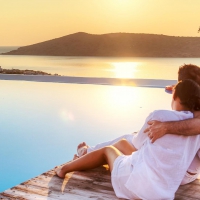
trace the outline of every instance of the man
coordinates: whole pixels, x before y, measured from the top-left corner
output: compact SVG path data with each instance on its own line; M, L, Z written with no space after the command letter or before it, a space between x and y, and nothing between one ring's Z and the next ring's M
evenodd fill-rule
M194 113L194 117L195 118L182 121L172 122L168 122L150 121L148 122L149 126L145 131L148 135L152 142L154 142L159 138L166 134L173 134L189 136L194 135L200 134L200 112L196 112ZM178 81L182 80L191 79L196 82L200 85L200 67L196 66L197 65L187 64L189 65L184 65L179 68L178 75Z

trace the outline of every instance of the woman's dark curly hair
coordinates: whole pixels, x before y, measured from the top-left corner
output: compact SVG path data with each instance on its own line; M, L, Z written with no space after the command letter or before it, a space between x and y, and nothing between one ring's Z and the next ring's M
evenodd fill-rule
M189 79L190 79L196 82L200 85L200 67L196 66L198 65L189 64L185 64L179 67L178 76L178 81Z
M192 80L188 79L181 81L174 87L174 98L179 97L180 100L182 105L186 106L190 111L199 111L200 109L200 87L197 83Z

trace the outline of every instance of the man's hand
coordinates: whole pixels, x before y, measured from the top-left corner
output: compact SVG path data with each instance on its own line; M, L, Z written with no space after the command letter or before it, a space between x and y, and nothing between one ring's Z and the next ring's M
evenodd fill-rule
M144 133L147 133L149 138L150 138L151 142L153 143L159 138L165 135L167 131L165 124L165 123L159 121L153 120L154 121L149 121L148 124L149 125L148 128L147 127L144 131Z

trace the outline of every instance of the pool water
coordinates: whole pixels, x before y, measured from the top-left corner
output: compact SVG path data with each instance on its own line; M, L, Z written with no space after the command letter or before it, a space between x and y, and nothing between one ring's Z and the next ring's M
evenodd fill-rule
M84 141L91 145L139 130L148 114L155 109L170 109L171 101L171 95L166 93L162 88L143 88L123 86L113 86L91 85L54 83L15 81L4 81L0 80L0 125L1 129L0 134L0 192L4 190L38 175L50 169L71 159L76 151L77 144Z

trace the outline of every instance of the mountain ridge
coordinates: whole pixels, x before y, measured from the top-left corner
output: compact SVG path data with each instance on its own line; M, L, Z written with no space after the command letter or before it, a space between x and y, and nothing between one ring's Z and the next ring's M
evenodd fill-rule
M49 40L42 42L18 48L18 49L2 54L5 55L31 55L54 56L82 56L117 57L200 57L200 37L191 37L159 35L155 34L133 33L118 33L96 34L92 34L81 32L76 33Z

